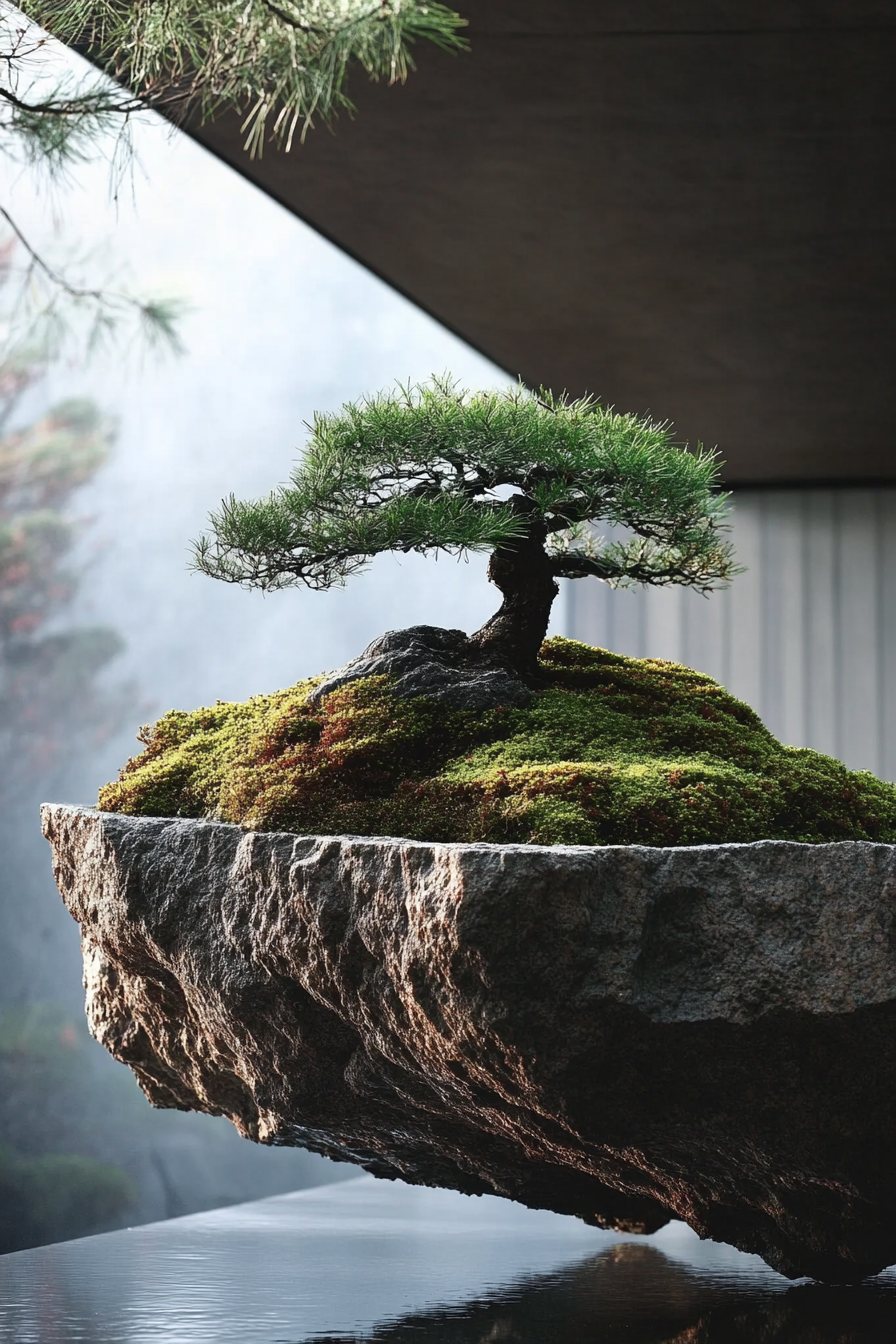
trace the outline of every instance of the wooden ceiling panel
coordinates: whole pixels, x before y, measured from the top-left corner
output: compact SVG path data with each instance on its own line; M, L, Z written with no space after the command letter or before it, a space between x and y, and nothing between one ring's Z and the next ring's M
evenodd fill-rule
M896 479L893 425L896 420L896 266L894 193L896 5L889 0L828 0L824 3L607 3L567 0L548 6L526 0L469 0L471 53L455 57L420 49L418 71L403 88L352 84L358 116L312 132L302 148L251 163L242 152L236 120L224 119L195 131L201 142L501 365L535 385L595 392L618 407L673 419L684 437L722 446L732 484Z

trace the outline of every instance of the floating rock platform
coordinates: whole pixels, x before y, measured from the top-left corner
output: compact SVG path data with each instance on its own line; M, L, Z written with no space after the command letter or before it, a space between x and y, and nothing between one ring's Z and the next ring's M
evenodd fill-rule
M862 841L812 845L784 842L669 848L454 844L248 832L217 822L133 817L47 804L42 816L62 897L82 930L88 1017L97 1040L134 1071L152 1104L224 1114L251 1140L306 1147L388 1178L504 1197L627 1231L653 1231L674 1216L704 1235L757 1254L787 1275L850 1282L896 1262L896 847Z

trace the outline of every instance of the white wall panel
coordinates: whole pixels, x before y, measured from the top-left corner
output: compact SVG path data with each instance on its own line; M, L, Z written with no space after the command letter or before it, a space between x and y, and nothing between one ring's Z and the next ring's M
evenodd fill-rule
M657 656L677 662L684 662L685 652L684 599L688 596L683 589L664 591L657 589L645 590L643 600L646 612L645 647L658 650Z
M736 696L755 706L762 700L761 674L762 620L762 513L760 507L742 508L737 510L736 539L738 562L745 567L745 572L737 576L730 591L712 596L707 601L714 606L727 606L730 611L730 647L728 679L725 683Z
M762 641L764 654L761 696L775 725L774 730L784 741L793 743L806 740L805 654L805 593L807 582L805 559L804 498L800 493L776 493L767 498L763 512L763 553L766 561L762 566L763 602L765 636ZM767 637L771 630L787 631L787 638Z
M879 542L878 512L873 492L862 489L842 493L838 501L839 525L839 590L841 621L839 680L840 684L841 750L850 750L873 770L879 771L879 748L881 736L877 645L879 625L878 600L879 572L878 558Z
M739 562L746 567L728 590L705 599L682 589L613 592L590 579L566 584L566 628L570 636L630 655L668 658L693 666L717 678L757 710L774 733L788 743L813 747L844 759L849 765L896 779L896 706L887 690L896 680L896 489L738 491L734 500L733 536Z
M896 490L882 490L877 494L880 549L879 555L880 573L879 595L880 611L880 637L877 650L879 685L882 724L881 725L882 771L891 778L896 777L896 706L893 693L896 682L896 556Z
M837 653L839 592L837 569L836 493L829 490L810 491L805 497L804 528L804 567L810 578L803 586L805 606L804 666L806 721L802 742L809 743L817 749L836 756L840 750L840 717L837 711L839 678ZM744 499L744 509L752 501Z

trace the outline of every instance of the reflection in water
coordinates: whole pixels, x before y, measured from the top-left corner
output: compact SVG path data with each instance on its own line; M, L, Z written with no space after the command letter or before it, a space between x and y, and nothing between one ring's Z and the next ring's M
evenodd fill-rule
M622 1243L558 1273L525 1280L491 1296L428 1313L421 1313L358 1335L315 1335L314 1344L431 1344L593 1344L730 1344L892 1344L896 1337L896 1280L885 1276L858 1288L832 1288L814 1284L794 1285L780 1292L751 1286L751 1276L717 1275L671 1260L653 1245Z
M484 1344L493 1341L578 1341L626 1339L634 1342L688 1339L706 1306L707 1285L686 1266L675 1263L653 1246L623 1242L555 1274L527 1278L491 1296L382 1326L365 1337L374 1344ZM359 1336L320 1336L314 1344L348 1344Z
M755 1258L699 1239L677 1223L650 1238L619 1237L565 1218L490 1198L476 1198L364 1179L210 1213L0 1257L0 1341L4 1344L534 1344L807 1344L890 1344L896 1339L896 1276L891 1272L852 1290L790 1283Z

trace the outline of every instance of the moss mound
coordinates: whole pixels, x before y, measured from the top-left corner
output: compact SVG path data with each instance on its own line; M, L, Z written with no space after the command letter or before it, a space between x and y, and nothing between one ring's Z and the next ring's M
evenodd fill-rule
M344 686L311 707L306 698L320 678L244 703L222 703L190 713L173 710L140 735L147 748L100 792L99 808L138 815L213 818L255 829L328 834L389 835L436 841L675 845L782 839L812 842L866 839L896 843L896 787L814 751L781 746L752 711L709 678L675 663L627 658L557 637L543 645L541 660L545 684L526 709L503 708L479 714L449 710L433 702L395 699L387 677L373 677Z

